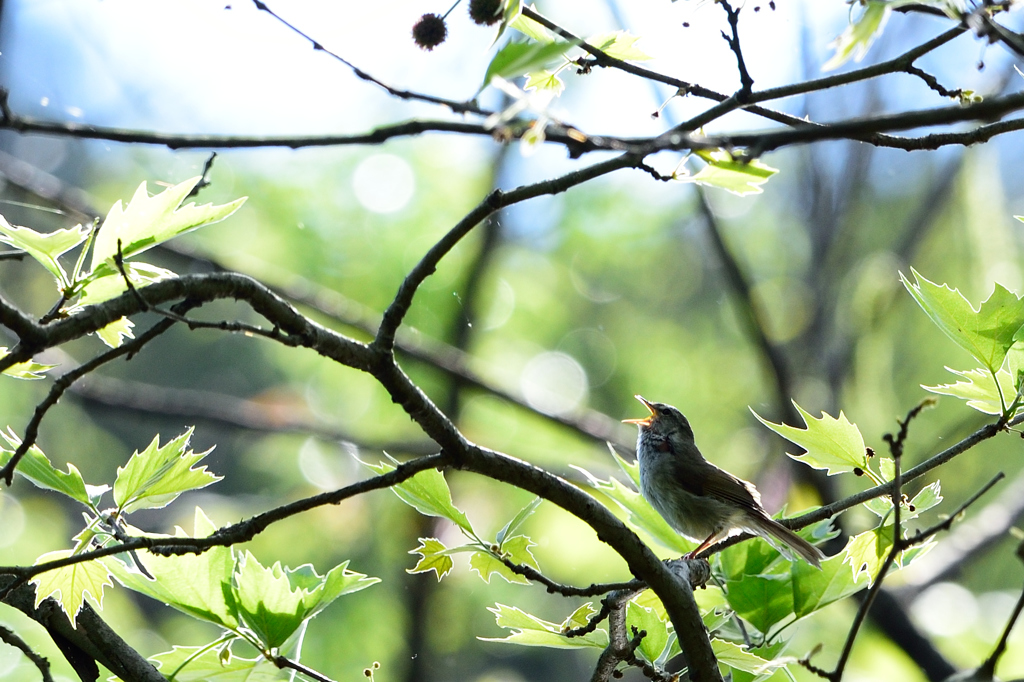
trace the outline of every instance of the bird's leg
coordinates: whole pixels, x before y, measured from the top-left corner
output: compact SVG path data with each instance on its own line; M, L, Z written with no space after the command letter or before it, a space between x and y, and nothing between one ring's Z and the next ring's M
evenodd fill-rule
M684 559L691 560L696 559L696 555L711 546L715 541L719 533L717 531L712 533L709 537L696 548L689 553L685 555Z

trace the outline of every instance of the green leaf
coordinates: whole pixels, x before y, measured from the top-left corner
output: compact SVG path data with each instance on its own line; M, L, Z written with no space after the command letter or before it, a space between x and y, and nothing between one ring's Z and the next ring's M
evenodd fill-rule
M283 567L278 561L271 567L263 567L250 552L246 551L240 558L235 569L234 596L241 622L254 633L266 649L281 647L306 620L311 618L341 595L364 589L380 580L347 570L348 562L343 562L321 577L309 563L294 569Z
M15 364L3 371L3 374L19 379L30 380L36 380L45 378L43 373L57 366L58 365L47 365L30 360ZM0 360L8 354L8 348L0 346Z
M511 80L528 73L547 68L564 59L567 51L574 47L576 43L567 41L556 41L549 43L527 42L510 42L493 57L486 71L481 90L489 85L494 78L500 78Z
M758 674L786 666L785 662L770 661L747 651L738 644L721 639L713 638L711 642L714 654L720 664L745 672Z
M79 310L85 306L97 304L114 298L127 290L127 285L124 277L113 262L113 259L109 259L87 277L81 284L80 295L74 306L70 307L69 311ZM170 270L142 262L124 262L123 266L128 278L137 290L154 283L175 277L175 273Z
M512 29L513 28L539 43L546 44L555 42L557 38L554 34L538 22L520 13L515 18L509 25ZM529 8L536 12L537 10L536 5L531 4Z
M1016 394L1013 375L1004 369L999 369L994 379L990 372L984 369L961 371L947 367L946 369L962 379L953 384L930 386L921 385L925 390L966 400L968 406L985 414L997 415L1002 413L1003 405L1000 393L1005 399L1009 399Z
M920 306L939 328L993 373L999 369L1008 351L1014 342L1014 337L1024 324L1024 301L997 283L992 294L977 311L958 290L931 282L923 277L912 268L917 283L913 284L900 272L901 280Z
M751 410L755 417L763 424L780 435L807 450L803 455L788 455L817 469L825 469L828 475L852 471L856 468L867 471L867 458L865 445L860 432L856 425L848 421L842 411L836 419L823 412L820 419L814 418L794 401L793 403L805 422L807 428L803 429L783 424L775 424L764 419Z
M623 30L613 32L601 34L585 39L588 44L604 52L609 56L625 61L643 61L649 60L653 58L634 45L641 37L634 36Z
M582 468L573 466L587 478L589 485L601 494L614 501L619 508L627 514L626 522L633 528L646 534L659 543L676 552L685 553L697 546L684 538L670 526L652 506L644 499L640 493L627 487L616 479L611 477L607 482L598 478ZM616 455L614 456L620 460L620 466L630 467Z
M765 184L771 176L777 173L778 169L770 167L758 160L736 161L728 151L717 150L715 151L699 151L695 152L708 164L695 175L677 175L674 179L684 182L720 188L739 196L762 193L761 185Z
M477 537L467 516L453 505L450 490L442 472L436 469L430 469L419 473L404 482L391 487L392 491L404 502L426 516L446 518L459 526L473 538ZM396 468L394 464L383 462L377 465L361 462L366 466L379 475L389 472Z
M738 580L730 580L726 582L726 594L728 602L735 612L761 632L767 634L773 626L792 615L794 611L794 600L791 575L787 574L747 575Z
M420 554L421 558L413 569L407 569L407 572L412 574L428 572L432 570L436 573L438 582L453 569L453 561L447 553L448 549L441 541L435 538L419 538L420 545L408 553L413 554Z
M66 273L58 261L58 257L85 241L89 234L91 228L81 225L71 228L57 230L47 233L40 233L25 227L10 225L4 217L0 215L0 242L6 243L23 250L36 260L52 274L62 288L69 284Z
M165 190L159 194L149 197L145 181L140 186L126 208L120 200L114 204L108 213L95 239L90 270L96 271L103 263L117 254L120 239L122 256L127 259L159 244L203 226L223 220L237 210L246 201L244 197L223 205L216 206L209 204L198 206L192 203L180 205L202 179L197 176Z
M607 632L599 629L580 637L569 638L561 634L561 627L557 624L542 620L515 607L506 606L499 603L496 607L487 609L496 615L497 626L512 630L512 634L504 638L478 638L483 641L497 642L564 649L593 648L604 649L608 643Z
M852 574L845 566L848 557L844 552L821 562L820 570L804 562L797 562L792 569L792 581L794 612L797 618L806 616L830 604L853 594L867 586L867 582Z
M53 597L59 604L63 612L75 627L78 616L87 595L96 608L102 611L103 589L107 586L113 586L109 573L103 564L95 559L44 572L36 576L31 582L36 585L36 609L47 597ZM37 558L36 565L72 556L72 550L58 550L44 554Z
M174 556L165 556L139 552L138 559L155 580L149 578L138 571L132 558L127 555L119 555L102 560L122 586L148 596L196 618L229 630L237 629L239 624L238 615L232 592L232 583L236 560L230 547L215 546L199 554L185 554ZM205 515L201 508L196 507L194 517L194 538L209 537L218 527ZM179 526L173 537L190 537ZM129 535L139 534L130 527Z
M628 603L626 617L626 636L632 638L634 626L638 631L645 631L646 634L640 643L638 650L647 661L653 663L659 659L668 644L669 636L667 625L661 620L653 609L647 608L639 604L635 600Z
M587 602L582 605L566 618L561 625L560 631L563 632L573 629L577 629L585 626L590 622L590 617L599 612L593 607L592 602Z
M858 19L849 26L836 40L833 44L836 51L832 58L822 66L823 70L827 71L837 68L852 58L856 61L860 61L865 55L870 46L881 33L890 14L893 3L875 0L867 2L865 8Z
M124 467L118 468L114 488L114 497L120 511L126 514L144 508L163 508L184 492L205 487L223 478L207 471L205 466L197 469L191 468L208 455L212 449L199 453L187 449L194 427L190 427L184 433L160 447L158 434L143 452L136 451Z
M153 662L165 677L176 682L285 682L292 679L292 672L278 667L262 657L250 659L229 655L224 657L219 649L207 646L199 647L188 647L174 646L172 650L152 656L149 660Z
M133 332L134 324L127 317L123 317L96 331L96 335L109 347L114 348L120 347L125 338L134 338Z
M851 580L859 583L861 574L866 574L868 585L873 582L881 567L891 550L893 542L893 527L890 525L866 531L851 538L843 552L839 556L843 556L843 563L849 564L852 570Z
M507 523L499 532L496 537L496 542L501 548L506 538L512 536L531 514L532 515L542 502L542 498L537 497L521 509L514 518Z
M489 551L478 550L470 557L470 567L477 572L484 581L490 583L490 576L495 573L510 583L529 584L529 580L523 576L513 571ZM539 570L539 566L529 548L535 545L529 537L521 535L507 539L502 548L505 557L514 563L521 565L526 565Z
M92 506L92 497L108 490L107 486L100 487L88 486L77 468L71 463L67 463L67 472L63 472L54 467L38 446L32 445L17 465L16 472L37 487L61 493L87 506ZM9 450L0 446L0 466L6 465L23 441L8 427L8 432L0 431L0 435L12 449Z
M922 514L938 505L942 500L940 481L935 481L920 490L910 501L909 505L901 516L901 521L909 521L916 518Z
M543 70L527 74L527 81L524 87L525 90L553 90L556 96L561 94L564 90L565 86L564 82L553 72L546 70Z
M507 29L521 14L522 3L521 0L507 0L504 9L501 22L497 30L495 37L491 44L491 48L495 45Z

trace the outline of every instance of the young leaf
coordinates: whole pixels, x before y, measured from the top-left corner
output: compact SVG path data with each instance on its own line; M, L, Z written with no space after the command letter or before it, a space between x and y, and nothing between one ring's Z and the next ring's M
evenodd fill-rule
M738 644L717 638L713 638L711 642L714 654L719 663L744 672L756 674L762 674L785 666L786 662L771 661L749 652Z
M91 491L94 495L107 491L108 487L99 488L86 485L78 469L73 464L68 463L66 473L54 467L38 446L32 445L17 466L16 472L37 487L61 493L87 506L91 506ZM15 450L21 445L22 441L9 427L7 432L0 431L0 435L12 449L10 450L0 446L0 466L4 466L11 458Z
M209 454L212 449L199 453L186 449L195 427L190 427L187 431L160 447L158 435L143 452L136 451L124 467L118 468L114 488L114 497L120 511L125 514L144 508L163 508L184 492L205 487L223 478L207 471L206 466L196 469L192 467Z
M684 538L670 526L658 512L644 499L640 493L630 489L616 479L611 477L608 481L601 480L584 469L573 466L586 476L590 485L602 495L614 501L619 508L627 513L627 523L634 528L643 532L664 546L676 552L684 553L692 549L695 545Z
M232 583L235 566L235 559L231 549L226 547L213 547L203 553L168 556L139 552L138 559L155 580L149 578L138 571L133 560L124 555L102 559L114 576L123 586L148 596L196 618L229 630L236 630L239 624L237 608L232 597ZM218 527L205 515L201 508L195 507L193 538L209 537ZM183 529L177 528L174 537L189 537ZM139 534L129 527L129 535Z
M578 608L564 620L561 626L560 631L564 632L568 630L583 627L589 623L590 617L599 611L593 607L592 602L586 602ZM648 590L643 593L654 591Z
M935 481L920 490L910 501L901 514L901 521L909 521L916 518L922 514L938 505L942 500L940 481Z
M285 682L294 679L292 672L278 667L263 657L251 659L230 655L225 656L218 648L208 646L196 647L184 647L175 645L171 651L155 655L149 658L167 679L178 682Z
M520 510L515 517L500 530L496 537L496 543L501 547L504 542L505 538L515 533L530 515L531 516L543 500L539 497L537 497Z
M36 585L36 609L47 597L54 597L74 627L77 623L77 616L83 605L87 595L97 608L102 610L103 590L105 586L113 586L109 573L103 564L95 560L73 564L41 573L30 582ZM36 565L68 557L72 554L71 550L58 550L41 555L36 559Z
M794 612L797 618L803 617L859 591L867 586L867 581L861 580L859 576L855 577L845 565L847 557L843 552L821 562L820 570L804 562L794 563L792 570L792 584L794 604Z
M487 609L496 615L497 626L512 630L512 634L504 638L478 638L485 641L509 643L527 646L539 646L564 649L591 648L604 649L608 644L607 632L599 629L580 637L569 638L563 635L559 625L541 619L517 608L503 605L499 603L496 607Z
M123 317L96 331L96 335L109 347L116 348L120 346L125 338L134 338L133 331L134 323L126 317Z
M487 87L495 77L511 80L531 72L545 69L561 60L565 59L564 54L576 44L566 41L557 41L550 43L522 42L510 42L493 57L487 68L481 89Z
M453 569L453 559L446 553L448 548L439 540L435 538L419 538L420 545L408 553L422 555L420 559L414 568L406 570L412 574L434 571L439 582L444 577Z
M124 277L111 260L106 261L86 279L80 290L80 295L74 306L70 307L69 311L75 311L85 306L98 304L121 294L128 289ZM142 262L123 262L125 272L134 287L140 289L150 284L175 277L175 273L170 270Z
M991 373L983 369L961 371L946 367L947 370L963 379L953 384L930 386L921 385L926 390L938 394L947 395L966 400L968 406L985 414L997 415L1002 413L1004 400L1010 401L1016 393L1013 376L1007 370L999 369L994 380Z
M564 91L565 85L563 81L554 73L547 70L542 70L527 74L527 81L524 86L524 90L552 90L556 97Z
M96 272L103 263L117 254L120 239L122 256L126 259L180 235L224 219L236 211L246 201L245 197L223 205L216 206L209 204L197 206L193 203L184 206L180 205L202 179L197 176L167 189L159 194L149 197L145 181L140 185L128 206L123 208L120 200L112 206L95 239L91 264L91 270Z
M803 429L783 424L775 424L764 419L751 410L755 417L763 424L780 435L807 450L803 455L789 455L795 459L801 461L816 469L825 469L828 475L851 471L856 468L867 471L867 456L863 438L856 425L848 421L842 411L836 419L823 412L820 419L814 418L794 401L794 405L804 420L807 428Z
M927 280L912 268L916 283L912 284L901 272L900 279L924 311L941 330L993 373L999 369L1008 351L1014 342L1014 337L1024 324L1024 301L997 283L991 296L976 310L959 291Z
M15 364L3 371L3 374L16 378L27 380L36 380L45 378L42 374L58 365L47 365L30 360ZM0 360L8 354L8 348L0 345Z
M337 566L324 576L319 576L309 564L295 569L284 568L278 561L271 567L263 567L250 552L246 551L235 566L234 596L241 622L256 635L266 649L281 647L307 619L312 617L341 595L364 589L380 580L347 570L348 561Z
M641 37L634 36L623 30L613 32L597 35L586 39L586 43L604 52L610 56L625 61L643 61L649 60L653 58L634 45Z
M794 598L791 575L787 574L747 575L738 580L730 580L726 582L726 593L729 604L737 614L746 620L761 632L767 634L774 625L791 616L794 611Z
M499 27L491 44L491 48L495 45L507 29L521 14L522 0L507 0Z
M743 162L734 160L729 152L722 150L715 151L701 151L695 152L708 164L695 175L682 175L674 178L679 181L720 188L739 196L762 193L761 185L765 184L771 176L777 173L778 169L770 167L756 159Z
M472 537L477 538L468 517L460 510L453 505L451 493L443 474L439 470L431 469L421 472L404 482L390 488L398 497L424 515L446 518L457 524ZM382 474L395 469L393 464L382 462L378 465L361 462L377 474Z
M867 577L868 585L872 584L882 565L889 553L893 543L893 527L890 525L866 531L850 539L842 554L844 564L849 564L852 570L852 580L859 583L862 572Z
M534 20L520 13L515 18L509 25L512 29L513 28L539 43L546 44L555 42L558 38L541 24ZM530 10L537 11L536 5L530 4Z
M844 32L833 44L836 50L832 58L822 66L822 70L828 71L839 67L851 58L859 62L865 55L870 46L882 31L891 12L892 3L878 0L873 0L866 3L866 7L856 22L850 24Z
M645 631L646 635L641 641L638 650L648 662L653 663L659 659L668 643L669 635L666 623L661 620L654 610L645 607L634 601L630 601L627 606L626 623L626 632L631 635L633 626L639 631Z
M500 560L492 554L481 550L474 553L470 560L471 569L476 570L484 582L490 582L490 576L495 573L510 583L529 584L529 580L523 576L513 571ZM539 570L539 566L529 549L536 544L527 536L520 535L507 539L502 548L505 557L516 564L529 566Z
M89 227L79 225L73 228L61 229L46 233L40 233L25 227L10 225L4 217L0 215L0 241L23 250L35 259L54 276L61 288L66 287L69 283L67 276L57 258L85 241L90 231Z

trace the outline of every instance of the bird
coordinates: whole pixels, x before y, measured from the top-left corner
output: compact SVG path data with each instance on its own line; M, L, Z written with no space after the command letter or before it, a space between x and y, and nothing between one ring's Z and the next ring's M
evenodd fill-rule
M705 459L696 445L692 428L684 415L675 406L649 401L637 394L636 399L646 406L650 414L643 418L622 420L638 425L637 454L639 465L641 494L676 531L701 544L684 558L691 559L713 544L741 531L745 531L762 537L790 559L794 558L790 550L818 569L825 556L819 549L770 517L760 503L760 494L752 484L725 471Z

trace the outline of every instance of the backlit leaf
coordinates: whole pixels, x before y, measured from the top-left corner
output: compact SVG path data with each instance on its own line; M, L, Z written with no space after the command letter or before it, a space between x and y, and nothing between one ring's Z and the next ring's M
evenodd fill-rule
M850 24L844 32L834 41L835 53L822 67L825 72L837 68L852 58L856 61L863 59L872 43L881 33L889 17L893 3L875 0L867 2L859 18Z
M841 411L837 419L823 412L821 418L814 418L794 401L794 405L804 420L807 428L803 429L784 424L778 424L767 421L751 410L755 417L770 429L806 450L805 454L790 456L817 469L825 469L829 475L851 471L855 468L867 470L867 458L865 445L858 427L849 421Z
M59 603L62 610L72 624L76 625L77 617L87 596L98 609L102 608L103 591L106 586L113 586L108 569L97 559L73 564L39 574L31 582L36 585L36 599L35 604L37 608L47 597L52 597ZM71 550L57 550L39 556L35 563L37 565L71 556Z
M435 571L438 582L453 569L453 561L449 555L445 554L447 547L439 540L435 538L419 538L420 545L408 553L413 554L419 554L421 558L413 569L406 569L411 574Z
M164 507L184 492L205 487L221 479L204 467L192 468L213 450L197 453L187 447L194 428L190 427L187 431L160 447L158 435L143 452L136 451L126 465L118 469L114 487L115 502L123 513L129 513L139 509Z
M769 180L771 176L777 173L778 169L770 167L756 159L745 161L737 161L726 150L700 151L695 152L707 163L696 175L677 175L675 179L684 182L720 188L739 196L762 193L761 186Z

